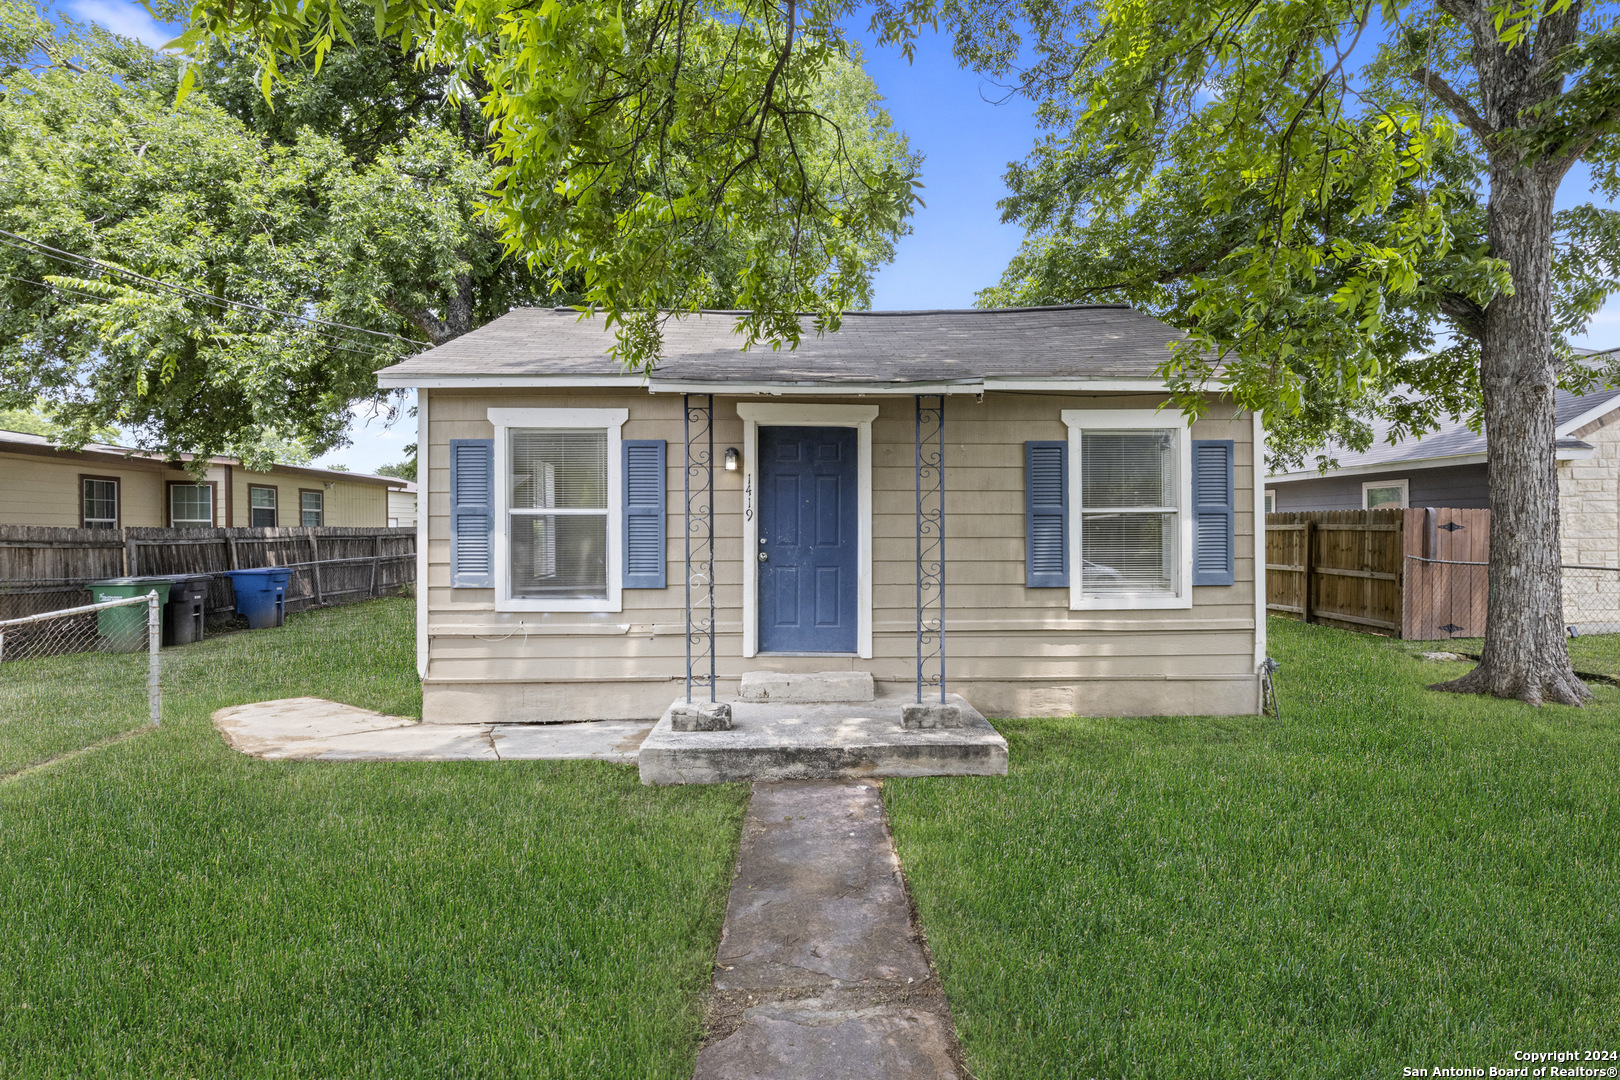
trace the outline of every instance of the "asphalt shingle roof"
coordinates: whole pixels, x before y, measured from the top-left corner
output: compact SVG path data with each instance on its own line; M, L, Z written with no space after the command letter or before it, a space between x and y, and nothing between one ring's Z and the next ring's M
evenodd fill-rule
M734 312L710 312L669 319L664 325L664 354L653 376L662 380L845 384L974 380L986 377L1150 377L1168 355L1167 345L1184 337L1180 331L1126 305L1081 305L1012 309L845 313L840 331L818 337L808 316L800 346L795 350L762 345L742 352ZM620 375L624 370L608 353L615 340L600 316L581 317L572 309L520 308L466 335L383 370L397 384L415 376Z
M1374 441L1367 451L1361 453L1341 452L1336 455L1339 468L1402 464L1422 460L1486 453L1485 433L1472 431L1462 421L1444 421L1437 429L1417 438L1407 438L1392 444L1387 442L1388 424L1374 422ZM1606 389L1578 396L1562 389L1555 391L1556 426L1560 431L1574 419L1620 396L1620 389ZM1573 444L1571 440L1559 439L1560 445Z

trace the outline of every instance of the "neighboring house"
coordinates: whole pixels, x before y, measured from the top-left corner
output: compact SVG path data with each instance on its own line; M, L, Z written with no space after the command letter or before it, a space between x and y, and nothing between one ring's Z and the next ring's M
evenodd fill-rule
M1254 561L1258 417L1218 397L1190 427L1154 373L1178 331L1121 305L1009 310L845 314L840 331L818 337L807 320L800 348L740 350L733 312L671 318L663 327L663 357L651 376L627 373L608 351L614 340L602 319L567 310L523 309L379 373L381 387L418 389L420 477L427 495L418 527L418 656L428 721L658 717L684 689L689 641L700 660L712 641L722 700L746 671L870 671L882 691L909 692L918 674L917 575L943 565L946 684L990 716L1256 713L1264 648L1262 569ZM930 431L928 394L944 400L944 557L931 556L917 519L936 474L919 475L917 434ZM700 551L712 526L715 562L693 557L695 636L688 638L687 539ZM704 635L710 575L715 583L714 637Z
M417 484L408 481L398 488L390 488L387 494L387 504L388 526L393 527L412 528L416 527L417 503Z
M1485 435L1453 421L1426 435L1390 443L1384 440L1387 427L1376 427L1373 445L1366 452L1338 454L1338 467L1324 474L1314 469L1275 475L1266 480L1266 508L1279 512L1399 507L1490 508ZM1607 389L1579 396L1560 390L1556 392L1556 448L1563 561L1569 565L1620 566L1620 423L1620 389Z
M384 526L388 516L388 493L406 483L392 478L302 466L276 465L264 472L246 470L235 458L210 457L204 481L153 454L112 445L90 444L77 451L60 448L42 436L0 430L0 524L92 528L151 527L200 528L222 526Z

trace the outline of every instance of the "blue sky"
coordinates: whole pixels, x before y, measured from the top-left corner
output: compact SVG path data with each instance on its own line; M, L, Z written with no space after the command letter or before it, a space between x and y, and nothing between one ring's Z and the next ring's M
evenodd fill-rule
M1017 99L994 105L1001 92L981 77L956 67L947 37L925 30L910 64L896 50L871 44L861 21L866 65L884 96L895 126L907 134L913 150L923 153L924 207L915 214L912 233L898 242L896 261L877 272L873 307L884 310L972 307L976 291L995 283L1020 242L1020 230L1001 223L996 203L1006 193L1002 178L1008 163L1023 158L1039 136L1028 101ZM343 464L363 472L402 458L404 446L414 440L414 421L405 415L390 429L361 409L350 426L354 445L320 459L321 464ZM68 0L58 6L79 20L95 20L121 33L158 45L174 36L174 30L156 25L139 5L128 0ZM1576 343L1599 349L1620 345L1620 301L1617 297L1594 318L1587 335ZM1569 205L1589 200L1584 169L1565 179L1560 205Z

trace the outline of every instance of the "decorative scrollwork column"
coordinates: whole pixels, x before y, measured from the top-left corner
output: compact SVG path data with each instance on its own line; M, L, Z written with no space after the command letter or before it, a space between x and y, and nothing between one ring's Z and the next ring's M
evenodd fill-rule
M713 490L714 436L713 432L713 395L689 394L683 398L685 446L684 497L686 644L686 701L693 701L693 688L707 686L711 703L716 699Z
M938 687L940 702L945 702L945 604L944 537L945 396L941 395L917 395L916 400L915 444L916 514L916 595L917 703L923 702L924 687Z

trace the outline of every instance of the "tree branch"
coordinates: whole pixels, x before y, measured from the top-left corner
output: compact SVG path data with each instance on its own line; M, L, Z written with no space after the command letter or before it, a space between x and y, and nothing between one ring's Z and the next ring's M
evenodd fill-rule
M1493 146L1497 134L1485 121L1470 102L1447 84L1443 78L1426 68L1418 67L1409 73L1409 77L1416 81L1450 109L1457 118L1489 148Z
M1440 295L1438 305L1442 313L1451 319L1461 333L1477 342L1483 340L1485 317L1485 310L1471 299L1461 294L1447 292Z

